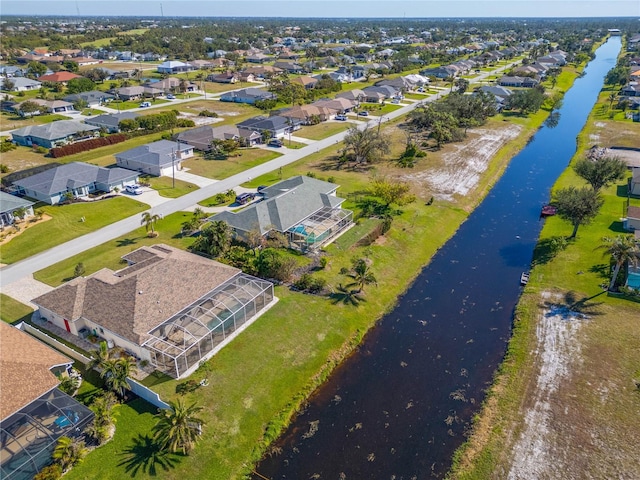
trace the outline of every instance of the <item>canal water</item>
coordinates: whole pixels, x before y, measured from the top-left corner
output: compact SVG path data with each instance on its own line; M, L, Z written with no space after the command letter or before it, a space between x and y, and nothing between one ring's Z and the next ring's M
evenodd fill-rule
M612 37L596 51L596 56L566 95L556 128L542 127L524 149L513 159L502 177L482 203L420 274L392 311L367 336L357 352L339 367L327 382L314 394L306 408L277 442L282 453L265 458L255 467L258 474L270 479L413 479L442 478L450 467L452 454L464 440L473 416L479 408L496 369L503 358L510 333L514 309L520 293L520 272L528 270L542 223L539 217L541 206L548 201L551 187L577 150L575 140L596 100L606 74L614 65L621 46L620 37Z

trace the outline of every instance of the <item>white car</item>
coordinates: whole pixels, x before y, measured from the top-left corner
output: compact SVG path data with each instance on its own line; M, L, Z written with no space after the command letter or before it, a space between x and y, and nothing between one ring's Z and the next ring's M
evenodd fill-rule
M135 184L137 185L129 185L125 186L125 191L128 193L135 195L139 195L143 193L142 189L139 185Z

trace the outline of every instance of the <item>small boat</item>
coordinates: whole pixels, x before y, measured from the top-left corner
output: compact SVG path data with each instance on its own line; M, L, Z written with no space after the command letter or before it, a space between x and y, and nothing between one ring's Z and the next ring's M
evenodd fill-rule
M557 213L557 209L555 206L551 205L545 205L544 207L543 205L541 212L541 216L552 216L556 214Z
M528 272L522 272L521 275L520 281L521 285L525 285L528 283L530 275Z

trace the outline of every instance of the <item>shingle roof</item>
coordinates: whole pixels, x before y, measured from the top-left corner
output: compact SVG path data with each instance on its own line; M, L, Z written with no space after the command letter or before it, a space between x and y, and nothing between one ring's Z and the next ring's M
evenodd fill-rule
M640 207L634 206L629 206L627 210L627 217L629 218L640 219Z
M0 213L11 212L19 208L28 207L34 204L33 202L27 200L10 194L2 191L0 191Z
M122 120L129 119L134 119L140 116L139 114L132 112L123 112L115 114L108 114L100 115L96 117L89 119L85 120L86 123L97 126L104 126L117 127Z
M162 140L147 144L116 154L115 157L119 160L126 160L158 166L169 165L173 162L173 153L187 151L193 149L192 146L184 143L174 142L167 140Z
M72 162L72 163L61 165L28 177L15 181L14 184L23 188L39 192L46 195L50 195L65 191L70 185L75 187L88 185L94 182L109 184L115 183L137 177L137 172L121 168L106 168L79 162Z
M244 231L259 230L262 235L274 228L281 232L286 231L314 213L324 207L337 207L345 200L329 194L337 189L338 185L304 176L296 176L262 190L265 200L254 204L236 213L230 212L222 212L211 217L210 221L223 220L236 229Z
M66 284L33 300L36 305L46 308L73 320L83 317L137 344L142 344L148 337L147 333L181 310L240 273L241 270L162 244L139 249L151 254L139 262L116 272L105 268L88 277L74 279ZM136 257L129 254L126 258L132 263Z
M102 101L115 98L115 96L109 93L100 91L89 91L83 92L77 94L73 94L63 97L66 101L74 103L78 100L83 100L89 103L97 101Z
M269 117L257 116L243 121L237 124L237 128L248 128L262 130L273 130L273 131L288 127L291 124L287 118L275 115L276 116Z
M48 81L49 82L66 82L72 79L79 78L82 76L70 72L64 71L60 71L49 75L43 75L38 78L38 81L44 82Z
M47 124L30 126L25 127L13 131L12 135L25 137L28 136L51 140L61 139L80 132L89 131L95 131L100 129L97 127L88 125L79 121L71 120L59 120Z
M6 418L57 386L61 381L49 370L55 366L70 364L73 361L20 330L4 322L0 322L0 420Z

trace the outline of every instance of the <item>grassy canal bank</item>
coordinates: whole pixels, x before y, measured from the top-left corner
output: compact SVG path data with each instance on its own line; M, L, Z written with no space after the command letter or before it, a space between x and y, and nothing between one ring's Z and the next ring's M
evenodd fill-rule
M553 240L571 235L571 226L556 217L547 219L535 251L531 276L518 305L508 352L482 409L475 419L473 431L468 442L457 452L449 478L460 480L506 478L640 478L638 430L640 426L640 393L633 382L640 377L640 363L636 354L640 348L640 303L607 294L602 287L610 278L610 258L599 248L604 238L624 234L620 218L627 200L626 179L602 191L604 206L592 224L580 227L577 238L563 249L553 249ZM590 145L640 147L640 126L610 110L608 97L611 92L604 88L578 139L578 149L572 161L582 158ZM554 190L572 185L581 187L584 183L569 166L556 182ZM640 199L632 198L629 203L640 207Z
M118 479L124 476L139 478L244 478L305 400L361 340L363 335L389 310L432 256L453 234L500 176L514 154L522 148L548 115L547 110L528 117L495 117L477 131L470 130L468 139L460 144L450 144L437 151L431 151L412 169L402 169L394 162L404 150L406 137L399 122L384 124L384 133L393 141L389 161L380 161L364 168L336 168L341 144L312 155L277 172L253 180L252 184L269 184L292 175L309 174L342 185L337 194L348 199L345 207L359 212L372 175L400 178L410 183L417 200L398 211L388 232L369 245L361 245L361 240L377 227L377 220L363 220L325 250L328 265L312 274L325 280L335 294L328 296L307 295L278 286L275 292L281 301L208 363L208 372L198 371L190 378L197 382L207 375L210 384L185 395L187 403L195 402L204 407L201 416L206 422L201 441L189 457L162 455L148 441L148 412L141 413L140 423L132 412L137 406L123 405L119 411L126 420L126 428L119 424L111 445L94 451L65 477L72 479ZM362 299L354 306L339 295L338 285L349 280L339 271L349 267L353 257L368 257L379 284L367 286ZM117 264L117 259L147 241L141 230L81 254L88 274L103 266ZM475 154L484 154L485 168L478 180L464 192L443 190L427 182L427 174L453 175L451 164L463 166ZM164 400L176 399L179 382L163 376L150 376L143 382L158 392ZM179 244L179 220L168 216L156 226L160 234L156 241ZM80 261L79 257L66 260L63 268L51 267L35 277L59 285L61 270L67 271ZM495 133L493 142L476 149L468 145L480 145L487 132ZM299 257L300 264L307 261L306 257ZM436 200L427 206L432 196Z

